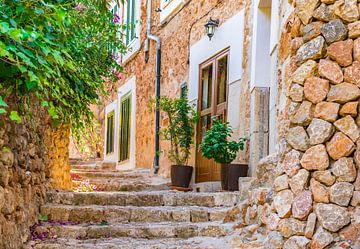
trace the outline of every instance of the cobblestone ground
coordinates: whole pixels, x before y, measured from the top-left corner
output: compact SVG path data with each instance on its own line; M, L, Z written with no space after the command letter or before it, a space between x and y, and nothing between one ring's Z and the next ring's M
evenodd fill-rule
M48 192L47 197L47 203L41 207L41 217L43 221L33 227L32 235L33 239L25 248L44 249L71 249L75 248L98 249L116 248L127 249L170 249L181 248L214 249L231 248L230 242L233 235L233 228L235 224L231 222L223 223L226 214L238 203L239 193L211 193L177 192L169 190L169 180L153 176L146 170L119 172L108 166L97 166L93 164L77 165L72 167L72 175L75 186L83 186L82 180L87 179L86 186L97 185L98 191L92 192Z

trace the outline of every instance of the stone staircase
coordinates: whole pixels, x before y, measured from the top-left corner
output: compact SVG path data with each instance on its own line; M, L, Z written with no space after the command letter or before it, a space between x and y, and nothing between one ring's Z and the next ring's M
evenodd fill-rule
M224 223L223 221L228 212L238 203L239 194L226 192L205 193L169 191L169 180L156 176L152 176L148 170L141 170L120 172L111 167L90 164L88 165L73 165L72 174L77 174L75 184L80 184L81 179L87 179L90 183L95 184L103 191L97 192L47 192L47 203L41 207L41 216L46 219L32 228L33 239L27 248L42 249L71 249L75 248L100 249L116 248L127 249L180 249L184 248L215 249L230 248L230 239L233 233L234 223Z

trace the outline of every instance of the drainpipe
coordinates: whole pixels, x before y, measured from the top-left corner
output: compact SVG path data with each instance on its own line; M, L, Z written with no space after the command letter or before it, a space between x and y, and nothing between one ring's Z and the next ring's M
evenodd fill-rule
M160 140L159 136L160 128L160 116L159 103L158 101L160 97L160 93L161 71L161 41L159 37L151 33L152 19L151 20L152 8L152 0L148 0L148 7L147 5L148 10L147 31L147 38L145 44L145 61L147 62L149 58L149 54L150 40L154 40L156 43L156 115L155 126L156 124L155 131L155 153L153 165L154 173L157 174L159 170L159 162Z

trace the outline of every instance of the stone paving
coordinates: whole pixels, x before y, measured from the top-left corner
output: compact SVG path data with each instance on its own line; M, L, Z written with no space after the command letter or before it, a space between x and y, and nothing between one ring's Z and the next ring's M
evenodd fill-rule
M218 192L212 193L179 192L169 190L169 180L156 176L152 176L148 170L141 170L120 172L108 165L102 166L91 164L86 165L74 165L71 173L76 175L78 181L74 181L75 185L83 178L94 184L103 183L99 188L103 190L98 192L60 192L52 191L47 193L47 203L41 207L41 216L48 219L33 227L32 233L34 240L29 243L26 248L43 249L64 249L77 248L98 249L103 248L140 249L171 249L184 248L211 249L228 249L234 234L234 222L223 222L227 214L239 201L239 193ZM108 182L111 187L103 188Z

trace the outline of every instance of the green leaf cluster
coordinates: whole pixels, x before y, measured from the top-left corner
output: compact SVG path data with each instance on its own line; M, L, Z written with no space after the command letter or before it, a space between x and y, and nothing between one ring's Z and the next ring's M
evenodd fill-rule
M212 122L213 122L211 127L206 133L202 142L200 146L203 156L209 159L214 159L218 163L225 164L229 164L236 159L237 154L240 150L244 150L245 146L246 138L240 138L238 142L234 141L229 141L233 133L232 129L228 122L225 123L213 116Z
M113 22L113 14L108 8L108 0L0 0L0 115L9 115L10 119L21 123L20 115L3 101L11 94L19 97L20 103L30 94L35 94L55 122L69 122L73 128L80 128L92 121L92 114L88 107L92 104L96 104L101 94L106 94L104 87L104 79L110 81L116 79L112 70L119 72L123 69L113 58L127 51L118 33L124 28Z
M166 114L167 118L167 126L161 130L161 134L164 138L166 140L170 141L170 149L168 155L169 160L177 165L187 165L189 158L191 154L191 147L194 142L195 125L198 119L198 115L195 109L189 105L188 99L185 95L179 98L174 98L172 99L164 96L159 99L157 103L160 109Z

